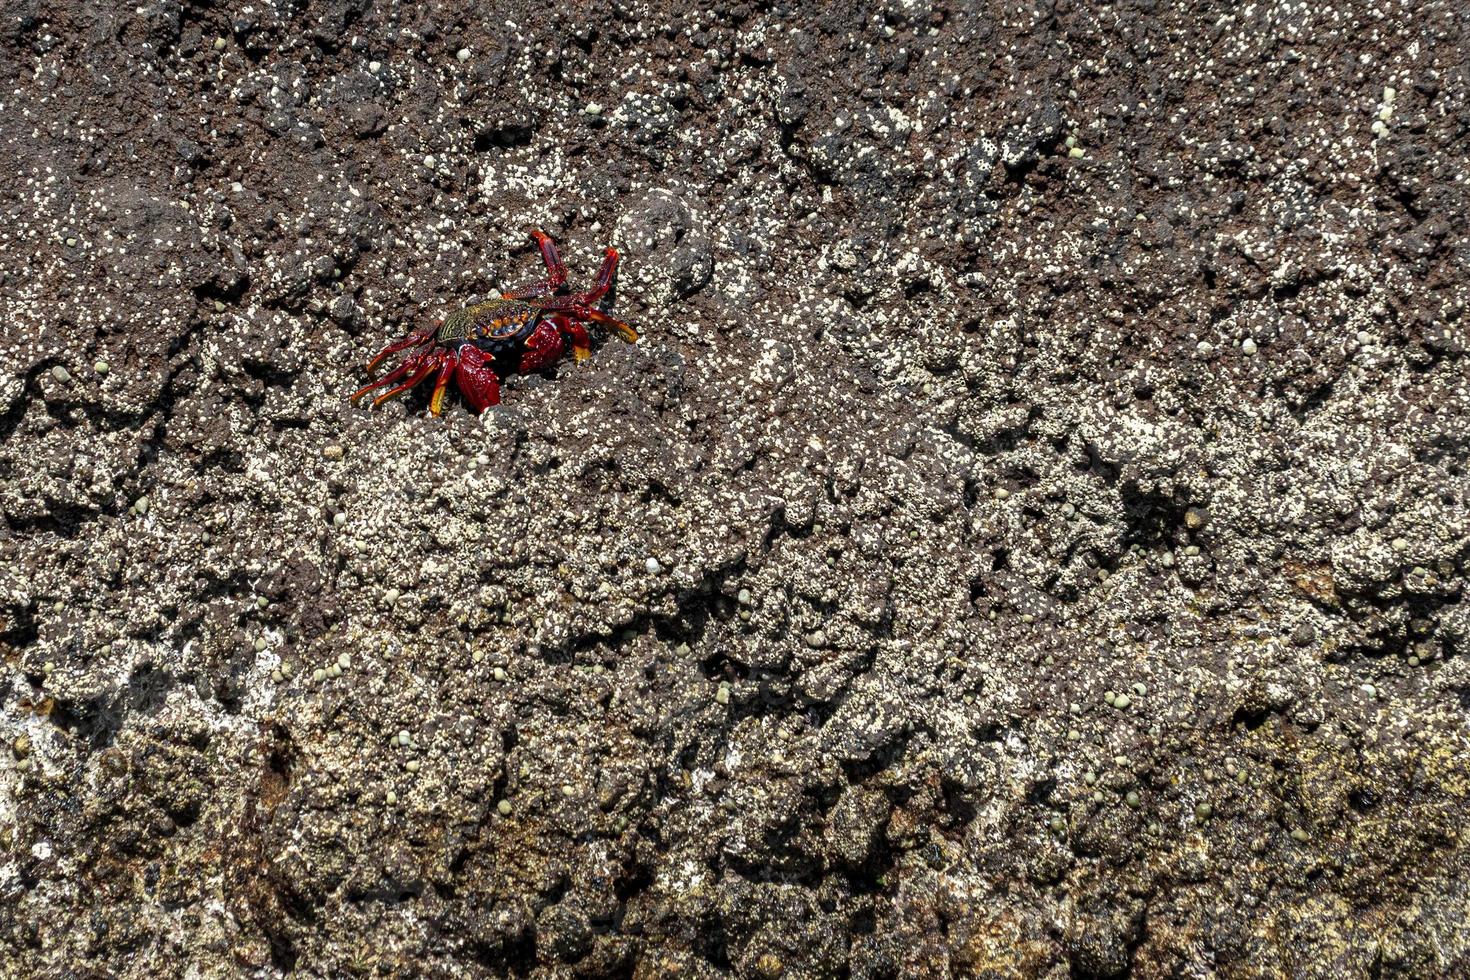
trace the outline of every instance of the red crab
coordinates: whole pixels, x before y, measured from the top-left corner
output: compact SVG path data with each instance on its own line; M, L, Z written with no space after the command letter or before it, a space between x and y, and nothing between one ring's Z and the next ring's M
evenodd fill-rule
M350 396L353 403L372 390L402 381L373 400L374 407L410 389L437 371L429 409L436 416L441 412L445 392L452 379L476 413L500 402L500 379L512 374L540 372L557 362L569 349L578 361L590 354L591 339L584 323L594 323L614 331L629 342L637 342L638 334L631 326L599 310L595 305L610 289L619 259L616 249L608 248L596 279L589 290L575 294L567 285L567 273L554 242L545 233L534 229L529 232L536 241L548 271L547 278L532 285L456 311L435 328L419 330L385 347L367 365L368 376L390 354L413 349L398 366Z

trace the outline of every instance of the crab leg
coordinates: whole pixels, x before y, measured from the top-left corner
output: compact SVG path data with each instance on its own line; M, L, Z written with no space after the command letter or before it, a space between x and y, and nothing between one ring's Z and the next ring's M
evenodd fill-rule
M422 354L409 357L382 377L361 388L349 398L354 405L364 395L370 391L393 383L418 366Z
M373 406L375 408L381 405L386 401L412 388L426 378L433 370L436 365L434 360L430 359L426 361L420 361L416 363L417 371L403 383L379 396L374 399Z
M385 357L402 350L425 342L432 339L434 332L431 328L410 333L407 337L386 346L367 365L366 370L370 377L373 370Z
M567 274L564 264L554 243L545 233L537 229L530 229L529 232L538 245L548 272L547 278L518 289L502 291L501 297L507 299L540 299L553 295L566 284Z
M583 325L562 314L555 314L548 318L558 330L562 337L566 346L571 348L575 361L579 362L591 355L591 340L587 330Z
M615 276L620 254L614 248L608 248L602 265L591 289L584 293L555 298L542 304L544 310L572 310L582 306L590 306L597 303L610 290Z
M433 391L430 402L430 408L431 414L436 416L441 414L443 398L449 381L454 377L458 359L456 356L445 353L438 358L442 363Z
M604 325L617 333L624 340L630 343L636 343L639 338L637 331L631 326L597 309L587 308L575 311L583 318Z
M504 290L500 293L500 298L516 300L539 299L548 296L553 292L554 287L546 279L518 289Z
M616 249L610 247L606 250L604 260L591 290L581 296L581 301L590 305L601 299L610 289L615 275L619 259L619 255Z
M567 273L556 246L549 236L538 229L532 228L529 233L539 246L543 259L548 271L547 283L554 290L564 285L567 280Z

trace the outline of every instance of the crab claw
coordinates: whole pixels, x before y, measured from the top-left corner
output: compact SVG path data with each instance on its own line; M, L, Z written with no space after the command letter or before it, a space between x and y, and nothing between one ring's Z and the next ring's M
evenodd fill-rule
M490 365L490 358L475 346L467 344L459 348L456 374L457 386L472 409L477 413L500 403L500 382Z

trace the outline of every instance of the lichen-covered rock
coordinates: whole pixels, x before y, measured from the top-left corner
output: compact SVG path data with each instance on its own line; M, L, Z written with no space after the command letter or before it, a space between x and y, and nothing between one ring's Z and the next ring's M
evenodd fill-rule
M0 960L14 976L604 976L667 977L1461 976L1470 973L1467 886L1470 499L1463 158L1464 28L1430 4L1394 16L1352 1L1288 45L1277 8L1051 4L1040 12L938 2L577 6L365 3L91 6L13 2L0 22L7 176L0 202ZM413 396L371 413L346 403L370 352L454 308L543 274L525 226L551 231L579 281L613 244L624 254L610 308L644 336L508 384L500 407L428 418Z

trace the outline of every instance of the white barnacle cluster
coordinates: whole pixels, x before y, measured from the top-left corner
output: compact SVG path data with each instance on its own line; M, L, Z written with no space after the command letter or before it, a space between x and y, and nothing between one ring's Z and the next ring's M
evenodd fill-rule
M1371 130L1376 137L1383 137L1388 131L1388 123L1392 120L1397 96L1397 89L1392 86L1385 86L1382 95Z

